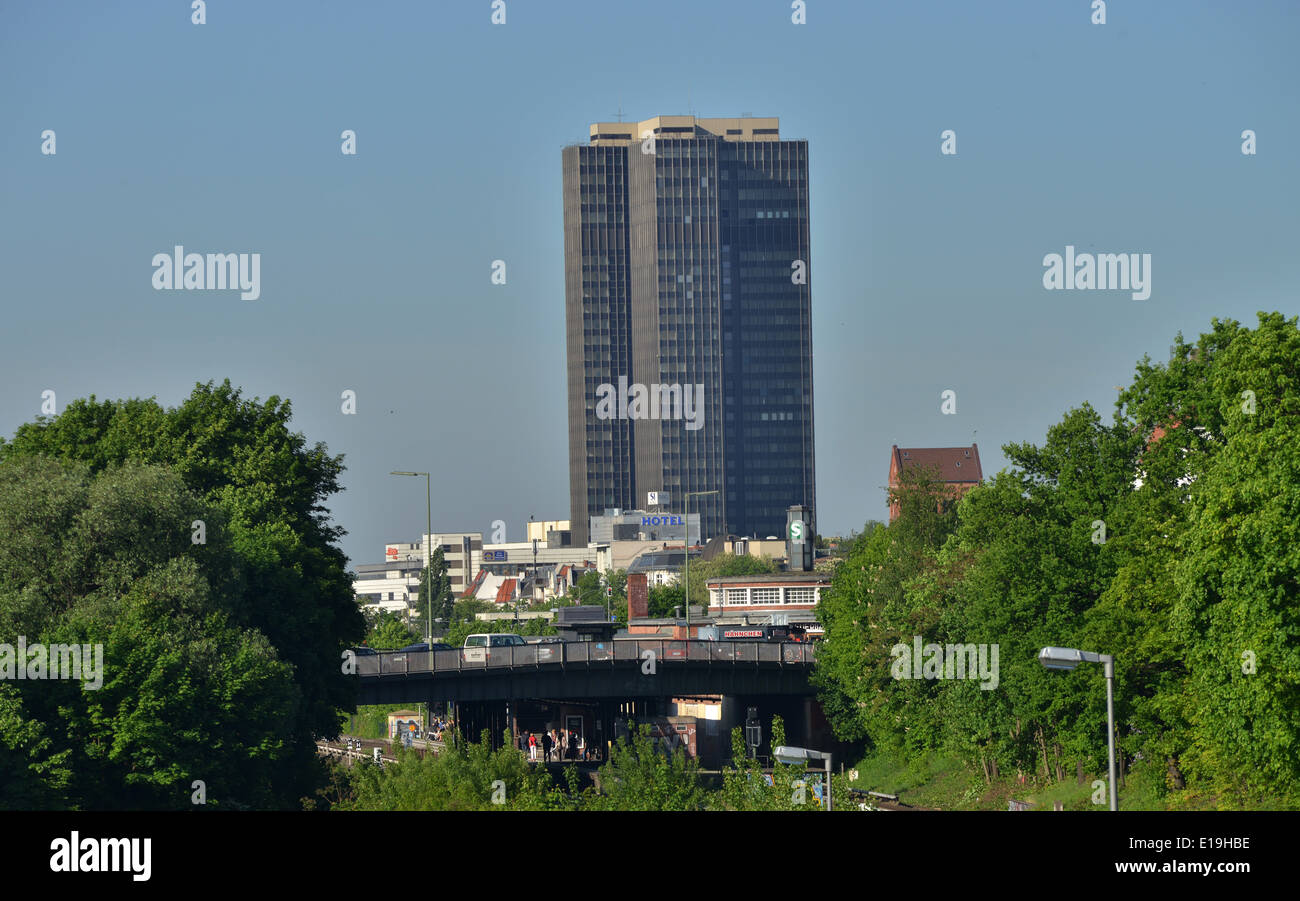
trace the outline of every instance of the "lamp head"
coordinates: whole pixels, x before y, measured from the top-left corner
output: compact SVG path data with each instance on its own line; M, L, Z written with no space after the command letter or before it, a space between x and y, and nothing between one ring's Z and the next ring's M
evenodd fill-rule
M1076 649L1055 647L1045 647L1040 651L1038 658L1041 664L1048 669L1067 671L1073 671L1083 660L1082 652Z

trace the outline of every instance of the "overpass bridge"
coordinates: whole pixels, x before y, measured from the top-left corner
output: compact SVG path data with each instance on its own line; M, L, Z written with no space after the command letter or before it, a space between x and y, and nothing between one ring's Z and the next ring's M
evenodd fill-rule
M669 713L672 699L723 698L723 721L709 727L724 734L750 706L759 708L765 721L778 712L786 721L791 739L809 740L821 715L809 677L815 660L814 646L809 643L641 638L600 641L568 641L476 650L476 657L468 657L464 649L416 652L387 652L356 657L360 704L408 704L421 702L452 709L461 735L476 737L486 727L496 742L507 729L512 736L547 730L552 723L566 729L573 720L598 748L613 738L620 718L642 721ZM725 734L714 742L725 744Z
M359 705L430 701L501 701L530 697L557 698L694 696L723 694L808 696L814 693L808 679L814 660L814 646L806 643L649 639L564 642L486 649L479 660L468 660L463 649L416 652L388 652L357 657L357 673L360 678Z

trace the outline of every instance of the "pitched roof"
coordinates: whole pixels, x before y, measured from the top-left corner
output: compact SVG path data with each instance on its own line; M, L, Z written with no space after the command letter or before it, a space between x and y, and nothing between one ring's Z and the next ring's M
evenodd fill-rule
M973 443L970 447L928 448L901 448L896 445L892 447L891 477L895 472L900 474L908 468L922 468L937 469L942 481L952 483L976 483L982 481L982 472L977 445Z
M476 595L484 580L487 575L487 570L481 568L478 573L463 592L461 598L471 598Z
M508 603L513 597L517 580L512 578L504 580L498 589L496 599L496 603Z

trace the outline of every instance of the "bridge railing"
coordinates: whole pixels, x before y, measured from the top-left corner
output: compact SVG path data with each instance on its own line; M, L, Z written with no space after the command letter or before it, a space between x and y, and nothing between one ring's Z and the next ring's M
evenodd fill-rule
M755 641L729 641L654 639L628 639L615 641L550 643L485 649L471 660L463 649L417 652L384 652L356 657L358 675L366 675L423 672L469 671L524 666L538 666L556 664L595 664L619 661L645 661L653 654L656 662L670 663L689 661L709 663L768 663L798 665L815 661L814 645L806 643L774 643Z

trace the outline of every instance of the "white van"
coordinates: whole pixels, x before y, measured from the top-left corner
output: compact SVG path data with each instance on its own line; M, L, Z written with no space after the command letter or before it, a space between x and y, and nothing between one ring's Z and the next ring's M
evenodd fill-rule
M486 662L490 650L525 646L526 643L522 636L512 633L478 633L467 636L463 650L463 659L467 662Z

